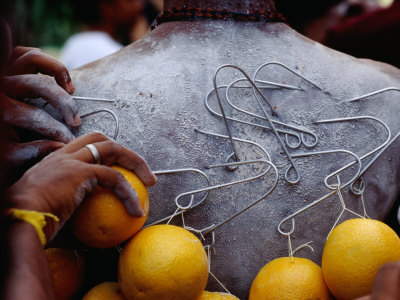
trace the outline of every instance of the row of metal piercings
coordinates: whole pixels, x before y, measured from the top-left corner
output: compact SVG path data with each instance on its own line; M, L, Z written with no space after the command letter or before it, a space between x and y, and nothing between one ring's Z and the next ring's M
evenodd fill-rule
M289 23L282 14L275 10L250 10L247 12L239 12L229 11L225 9L201 8L197 8L182 6L177 7L165 11L156 19L152 26L153 29L162 23L174 21L193 21L205 19L224 20L248 21L257 22L280 22Z

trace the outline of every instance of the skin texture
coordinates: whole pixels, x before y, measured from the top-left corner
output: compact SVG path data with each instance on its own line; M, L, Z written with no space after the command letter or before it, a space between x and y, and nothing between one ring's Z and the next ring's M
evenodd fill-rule
M145 185L151 185L155 184L155 178L142 158L135 153L123 147L99 133L92 133L76 139L67 145L51 154L25 173L23 177L7 190L6 206L10 207L51 213L59 217L60 222L56 223L48 220L44 231L49 242L61 228L84 198L97 184L112 189L116 195L124 204L128 212L133 216L141 216L143 212L140 207L136 193L119 172L108 167L106 165L118 164L135 172ZM54 299L48 270L42 267L47 264L43 248L33 227L26 222L2 219L2 229L1 242L9 247L2 247L2 256L7 263L2 271L5 276L2 281L0 292L1 299ZM91 143L99 150L103 165L92 164L93 160L92 153L84 146Z
M68 127L73 128L79 126L81 122L78 112L78 108L74 100L70 96L75 90L67 70L62 64L53 58L43 53L39 49L26 47L16 47L12 52L6 51L2 59L7 63L6 67L0 71L0 138L1 142L0 151L0 190L4 189L11 184L30 166L39 159L70 141L74 138ZM26 99L35 99L40 97L56 108L65 121L66 125L52 117L40 108L34 107L23 102ZM20 128L38 133L41 138L23 143L14 128ZM6 39L3 48L7 48L11 41ZM42 139L47 137L49 140Z
M260 174L260 169L240 168L232 173L221 168L205 169L206 165L223 163L232 152L232 146L225 140L196 133L195 129L228 135L222 119L211 115L204 105L204 98L213 86L212 80L217 68L224 64L237 64L251 75L265 62L276 61L286 64L322 87L322 91L279 67L268 67L261 78L302 86L303 91L272 90L265 93L284 122L305 126L318 134L320 141L316 148L310 150L304 146L290 153L299 153L342 148L353 151L360 156L377 147L387 136L382 128L374 122L365 121L318 125L313 124L314 120L369 115L380 118L389 126L393 136L400 131L400 125L396 113L399 106L398 93L392 92L349 104L341 103L347 99L389 86L400 86L400 70L385 64L354 58L329 49L302 36L283 23L260 23L208 20L191 22L171 22L162 24L141 40L108 57L75 70L71 74L78 92L83 94L105 96L116 99L114 104L102 104L102 107L111 109L119 116L121 129L117 140L127 147L136 149L149 163L154 171L194 167L206 172L214 185ZM246 298L252 281L265 262L288 254L288 239L277 231L277 226L282 219L330 192L323 182L324 177L353 160L347 155L324 155L307 158L296 158L301 174L301 182L296 185L290 185L284 181L284 172L290 163L272 132L230 123L234 137L253 140L266 148L279 171L279 182L274 192L255 207L216 230L215 253L212 258L211 270L236 297ZM256 182L213 191L205 202L185 215L186 225L199 229L221 222L259 198L273 183L274 174L271 170L265 178ZM387 214L399 193L398 153L400 144L397 140L371 167L362 178L366 187L364 198L368 215L381 220ZM303 249L297 253L319 264L325 240L341 211L339 197L335 195L295 217L295 230L291 238L294 248L311 241L315 252ZM207 186L204 178L188 173L175 177L160 174L158 184L150 193L151 207L148 224L176 212L174 198L181 193ZM107 118L98 116L92 122L84 123L81 130L101 130L108 134L115 124ZM265 157L257 148L237 143L240 160ZM359 213L363 213L360 197L352 194L348 188L342 191L347 207ZM238 71L222 71L216 81L221 85L243 77ZM99 104L81 103L81 111L94 111ZM219 289L218 283L210 279L207 290ZM253 97L250 108L257 113L262 114ZM351 178L354 171L341 174L342 183ZM289 231L291 226L290 220L282 226L282 230ZM340 221L353 217L351 213L345 212ZM215 96L209 101L219 111ZM174 224L182 225L180 218L175 218ZM226 8L225 1L215 9ZM211 243L208 235L204 244ZM244 2L232 1L240 6ZM197 195L197 202L204 195ZM262 2L248 1L254 4Z
M400 263L390 263L381 267L375 279L374 284L371 295L366 296L356 299L359 300L392 300L399 299L400 293Z

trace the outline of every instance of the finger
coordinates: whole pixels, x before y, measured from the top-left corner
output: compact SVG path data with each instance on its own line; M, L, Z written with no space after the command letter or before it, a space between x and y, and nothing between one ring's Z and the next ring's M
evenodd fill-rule
M72 82L68 71L64 65L56 59L48 55L37 49L32 50L28 51L11 63L8 68L7 73L9 75L33 74L40 73L46 74L54 77L56 81L64 90L70 94L74 92L75 88Z
M106 166L96 165L90 165L96 176L99 185L108 188L112 189L117 197L121 200L129 214L135 217L141 217L145 215L145 213L141 207L136 191L132 187L125 179L121 173Z
M379 270L375 279L371 295L372 300L396 300L400 298L400 263L389 263L382 266Z
M12 38L12 36L10 28L4 19L0 18L0 40L2 43L0 47L0 76L1 74L2 76L5 71L7 63L11 54Z
M57 141L65 143L71 141L74 137L66 126L56 120L43 110L33 107L10 98L2 94L0 105L0 120L9 125L22 128L28 129L36 132Z
M110 140L106 136L101 133L97 132L92 132L87 134L86 134L75 139L65 146L60 152L69 153L73 153L84 147L88 144L90 144L107 140ZM82 160L88 162L92 163L91 162L93 161L86 160Z
M56 108L61 114L63 118L69 126L76 127L81 124L81 120L78 114L78 108L75 102L70 95L57 85L53 78L46 75L36 74L38 75L25 75L7 76L2 79L2 87L4 91L9 97L16 98L27 98L31 99L42 98Z
M371 300L371 296L370 295L366 295L368 296L364 296L359 298L353 299L356 300Z
M102 164L110 165L115 163L132 171L141 179L144 184L148 186L156 184L156 179L154 175L145 161L141 156L134 152L128 149L114 141L110 140L100 142L92 144L97 148L98 152L99 151ZM76 152L74 155L75 158L88 163L93 163L93 156L90 150L85 147Z
M40 51L41 51L41 49L33 47L16 46L12 51L10 58L8 62L10 64L12 63L17 59L26 53L33 50Z
M14 168L28 168L42 158L46 156L52 152L63 147L65 144L55 141L42 140L19 144L14 144L14 147L10 148L7 153L5 158L8 162Z

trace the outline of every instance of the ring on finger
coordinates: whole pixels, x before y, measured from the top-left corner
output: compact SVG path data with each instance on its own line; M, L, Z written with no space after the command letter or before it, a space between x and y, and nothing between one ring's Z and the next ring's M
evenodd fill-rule
M96 164L100 164L100 160L101 160L99 151L98 150L93 144L88 144L84 147L88 148L91 153L93 157L95 165Z

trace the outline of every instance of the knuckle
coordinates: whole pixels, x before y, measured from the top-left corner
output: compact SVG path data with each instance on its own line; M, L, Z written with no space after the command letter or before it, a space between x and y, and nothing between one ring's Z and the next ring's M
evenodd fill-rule
M387 263L380 267L379 272L382 273L400 272L400 264L395 262L389 262L391 263Z
M15 53L19 53L25 51L26 47L22 46L16 46L15 48L14 46L13 52Z
M30 59L32 59L32 60L38 57L38 56L42 56L43 55L43 51L42 53L39 49L34 49L30 50L23 55L23 57Z
M118 143L114 141L111 141L111 140L107 142L112 151L112 153L117 153L121 152L122 148L122 146Z
M93 139L93 140L100 141L106 140L108 139L105 135L100 132L96 131L92 132L86 135L89 137Z
M54 79L51 77L47 75L41 74L35 74L37 75L32 75L41 83L46 87L53 86L55 83Z

